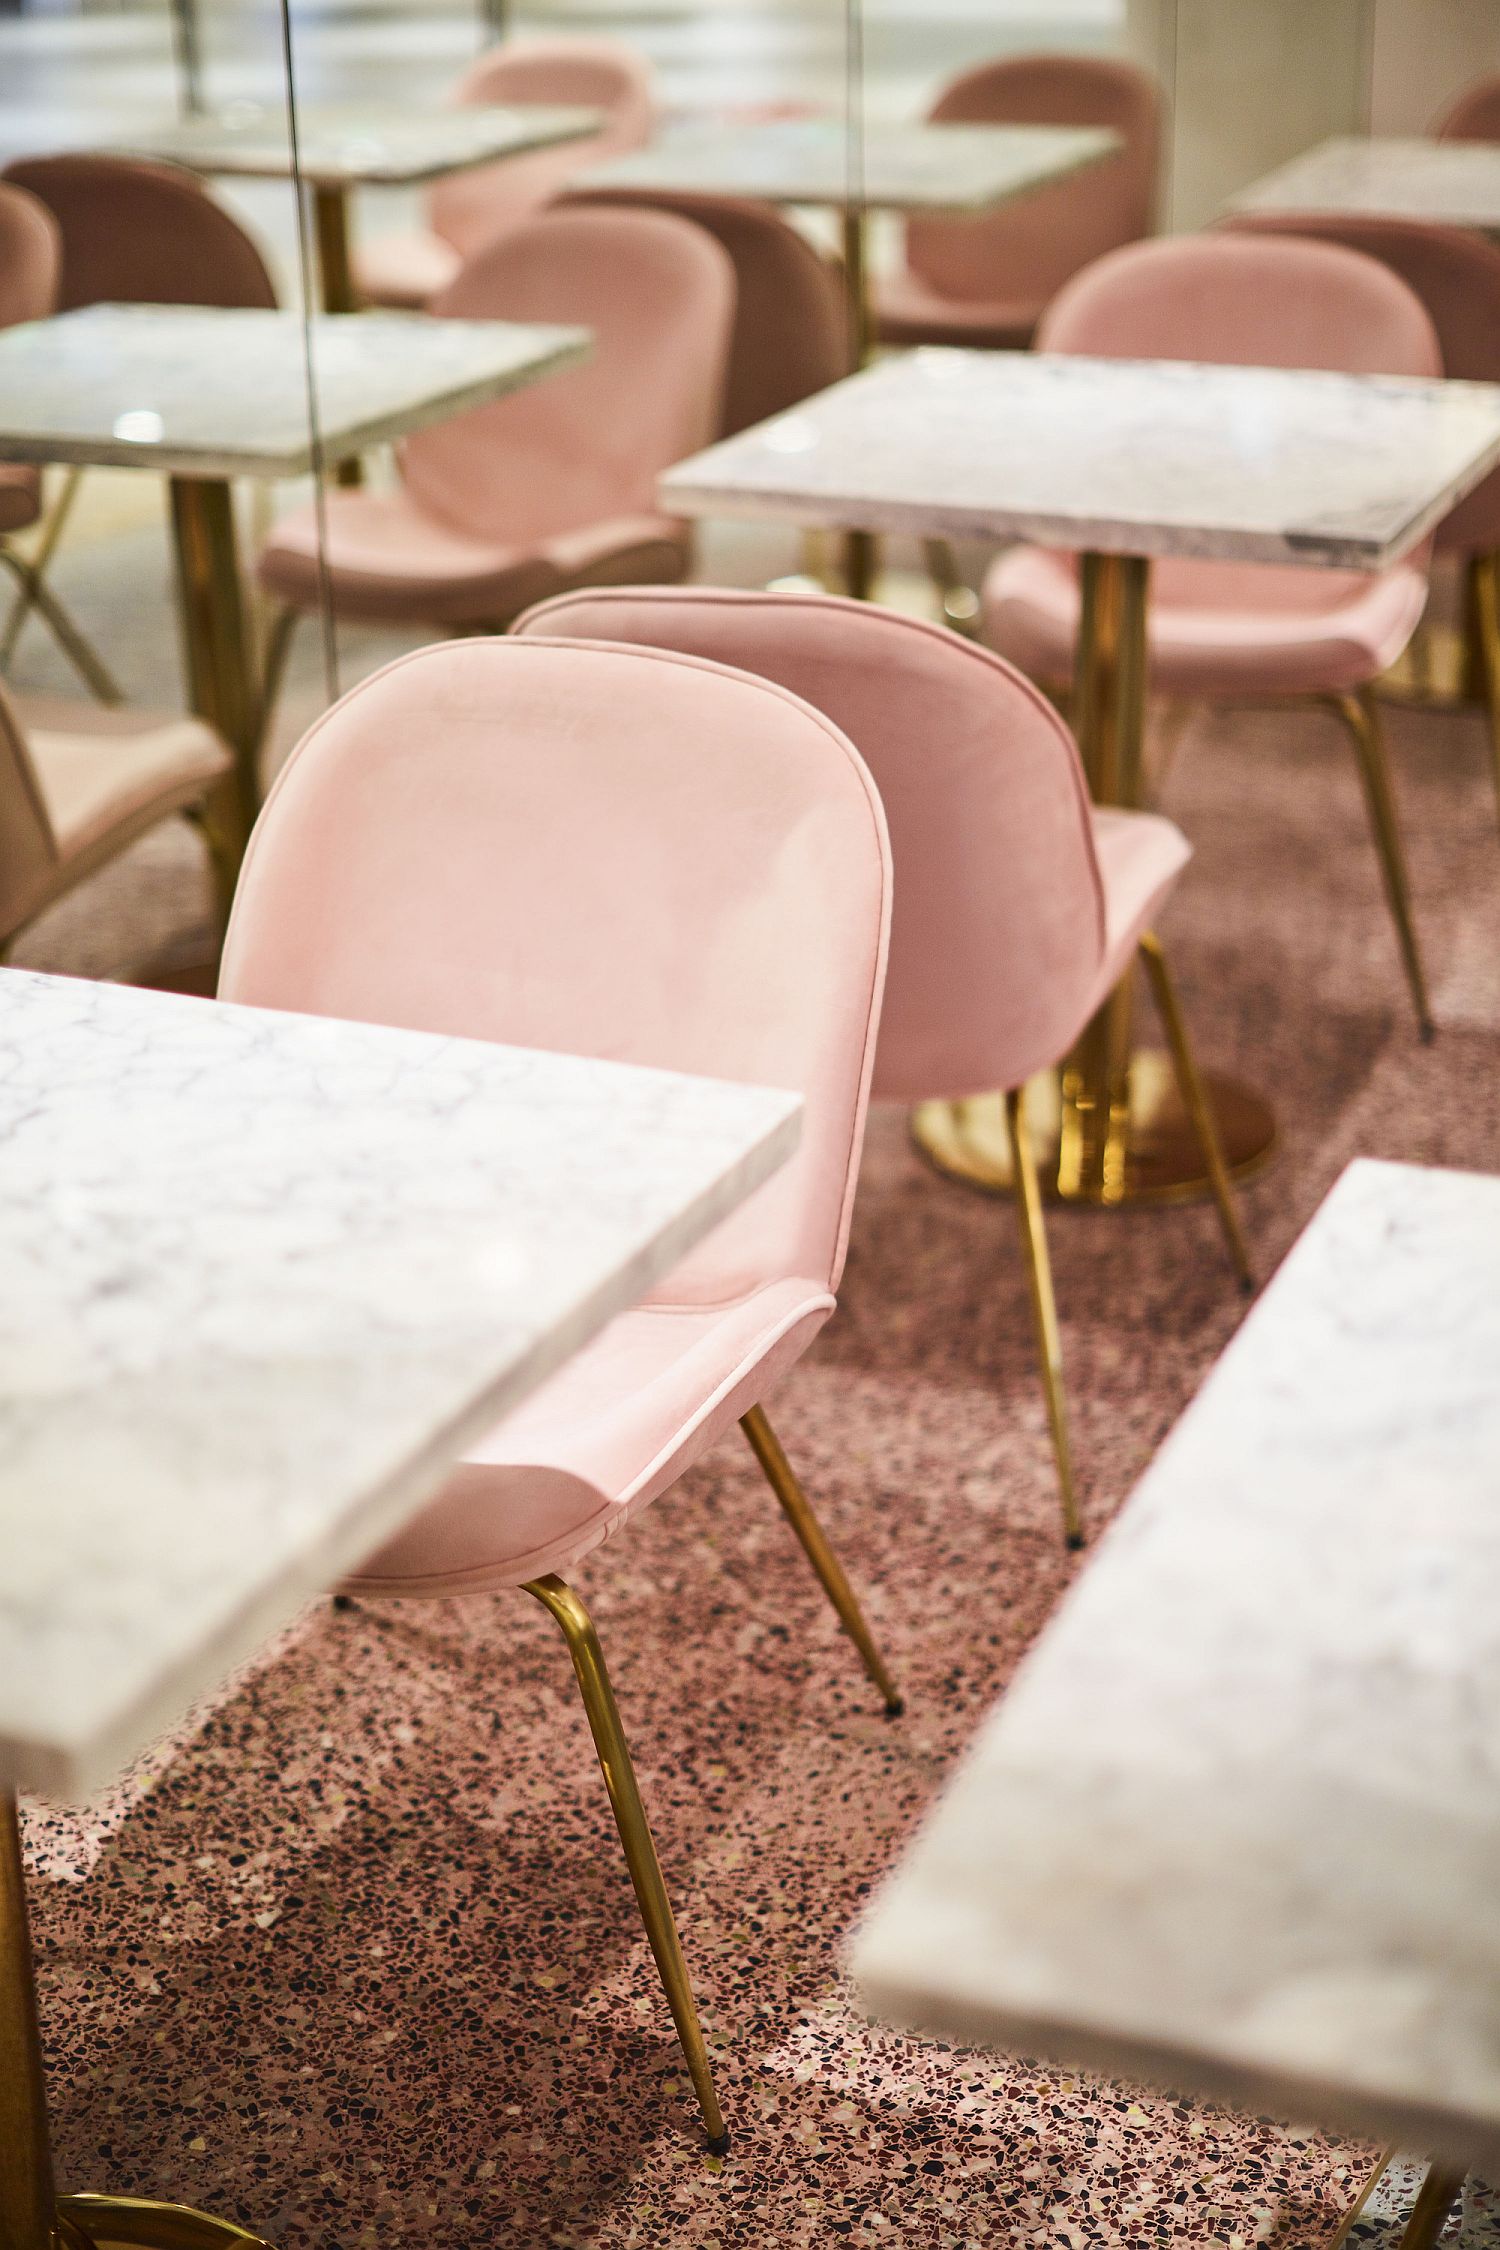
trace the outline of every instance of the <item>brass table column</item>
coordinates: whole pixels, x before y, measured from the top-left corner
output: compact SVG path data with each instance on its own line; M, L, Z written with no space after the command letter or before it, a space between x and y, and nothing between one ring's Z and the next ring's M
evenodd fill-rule
M1127 977L1086 1030L1060 1071L1032 1084L1026 1116L1045 1192L1060 1201L1107 1205L1188 1199L1212 1193L1197 1134L1180 1099L1169 1055L1157 1050L1131 1050L1131 980ZM1081 559L1081 608L1075 682L1075 730L1094 802L1101 806L1138 807L1146 704L1148 562L1144 557L1086 554ZM925 1101L913 1111L912 1132L919 1149L943 1172L988 1192L1010 1192L1012 1167L1003 1096L998 1093L956 1101ZM1260 1096L1231 1080L1204 1074L1228 1169L1241 1177L1265 1162L1275 1141L1274 1116Z
M872 334L868 262L868 207L862 202L846 202L842 209L842 251L850 364L856 372L866 366L871 356ZM849 530L842 535L843 573L846 592L852 599L872 599L877 559L875 535L865 531Z
M313 186L313 217L317 254L321 308L328 314L344 314L360 309L353 275L348 188L341 184L324 183ZM357 455L339 461L334 471L335 482L344 487L358 487L362 482L362 467Z
M229 842L237 857L242 852L259 805L258 756L261 726L258 678L237 544L231 487L226 480L172 477L170 487L184 666L191 708L219 731L234 753L236 772L232 816L236 832Z
M57 2195L55 2191L17 1808L14 1794L0 1790L0 2250L91 2250L95 2243L140 2245L142 2250L270 2250L261 2237L189 2208L137 2197L102 2194Z

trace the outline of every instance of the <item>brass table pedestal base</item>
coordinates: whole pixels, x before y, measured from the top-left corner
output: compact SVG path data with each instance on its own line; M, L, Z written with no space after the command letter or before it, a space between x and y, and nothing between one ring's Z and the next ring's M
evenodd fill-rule
M1085 1180L1069 1144L1078 1138L1065 1119L1061 1077L1051 1072L1030 1082L1026 1116L1044 1195L1053 1201L1101 1206L1185 1202L1212 1194L1199 1140L1180 1098L1168 1054L1143 1048L1130 1057L1128 1113L1118 1121L1102 1180ZM911 1112L911 1134L916 1146L937 1171L993 1195L1012 1192L1012 1163L1002 1095L995 1093L954 1101L932 1099ZM1272 1155L1277 1131L1270 1106L1249 1088L1222 1076L1205 1072L1205 1082L1217 1122L1226 1165L1232 1177L1245 1178L1261 1168Z

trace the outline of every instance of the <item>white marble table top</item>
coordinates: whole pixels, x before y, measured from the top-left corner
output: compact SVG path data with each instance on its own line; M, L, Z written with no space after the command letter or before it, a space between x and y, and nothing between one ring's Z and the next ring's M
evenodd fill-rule
M940 2034L1099 2067L1491 2167L1500 2150L1500 1179L1362 1161L1345 1172L1167 1443L974 1744L856 1939L854 1973L875 2012Z
M270 311L136 305L91 307L44 321L0 329L0 460L137 467L187 476L281 478L305 474L312 466L301 322L297 315ZM317 316L313 325L318 398L325 449L329 459L352 455L522 387L586 357L590 335L583 329L373 313Z
M426 1499L458 1453L629 1305L788 1156L801 1126L799 1096L558 1055L240 1008L101 984L0 972L0 1784L81 1796L111 1776L317 1591L364 1558Z
M663 507L685 516L732 515L884 532L1034 540L1073 549L1361 568L1383 568L1412 546L1500 457L1500 386L1234 367L927 348L885 360L766 422L674 466L658 483Z
M299 150L303 178L317 186L416 184L514 155L582 138L598 130L602 113L581 107L527 104L511 106L469 106L413 111L380 106L299 109ZM211 115L165 121L111 145L111 153L169 160L206 175L284 177L292 170L285 112L244 100Z
M1482 231L1500 231L1500 147L1484 143L1388 138L1350 138L1328 140L1248 186L1231 200L1232 209L1375 216L1461 226Z
M872 124L865 128L861 182L851 182L848 140L842 120L819 118L732 124L697 123L667 131L651 145L580 175L579 188L697 193L751 198L786 205L840 205L846 200L873 209L971 214L986 211L1100 161L1118 150L1119 136L1098 128L940 124Z

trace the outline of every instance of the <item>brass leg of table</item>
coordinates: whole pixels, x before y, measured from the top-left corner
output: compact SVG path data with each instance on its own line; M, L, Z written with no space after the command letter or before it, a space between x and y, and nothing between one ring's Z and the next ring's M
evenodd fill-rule
M1466 2174L1462 2169L1452 2169L1434 2161L1429 2168L1401 2239L1400 2250L1432 2250L1437 2241L1462 2190Z
M354 282L350 239L348 191L342 187L318 185L313 189L313 209L322 309L335 315L358 310L358 298ZM334 471L335 482L344 487L358 487L362 482L362 467L357 457L339 461Z
M868 273L868 213L862 204L845 204L841 216L843 265L850 365L857 370L866 366L871 353L872 335ZM875 536L867 531L849 531L843 534L843 576L846 593L853 599L872 599L878 559Z
M1044 1192L1058 1201L1110 1206L1195 1199L1214 1192L1201 1142L1166 1053L1132 1049L1130 983L1127 978L1092 1022L1056 1077L1040 1078L1028 1096L1027 1124ZM1074 707L1075 728L1095 803L1132 806L1139 802L1146 685L1146 626L1150 565L1139 557L1084 555L1081 564L1082 601ZM925 1102L912 1113L916 1146L943 1172L985 1192L1011 1192L1012 1164L1002 1096L995 1093L965 1100ZM1212 1074L1203 1075L1228 1173L1242 1178L1268 1160L1276 1137L1269 1106L1251 1091Z
M260 698L253 655L253 644L240 568L230 487L226 481L172 478L170 488L185 671L192 708L219 731L235 754L240 835L227 841L227 848L242 851L259 804Z
M118 2243L162 2250L270 2250L261 2237L197 2211L144 2198L94 2194L57 2197L55 2192L17 1807L14 1795L0 1790L0 2250L87 2250Z

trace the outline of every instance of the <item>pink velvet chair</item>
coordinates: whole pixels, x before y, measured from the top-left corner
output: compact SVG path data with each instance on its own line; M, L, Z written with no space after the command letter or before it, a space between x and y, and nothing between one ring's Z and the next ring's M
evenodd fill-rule
M1072 275L1101 254L1154 231L1160 162L1161 98L1148 75L1126 62L1069 54L1035 54L988 62L963 73L946 87L929 113L934 122L1103 126L1122 136L1120 154L980 219L908 221L904 268L879 287L876 331L885 342L907 345L929 343L1025 349L1048 302Z
M831 1315L845 1255L885 968L891 867L880 801L858 754L824 717L768 683L678 656L514 639L438 645L401 660L353 690L315 725L279 776L249 845L223 961L223 998L800 1089L806 1105L796 1157L650 1294L479 1446L424 1515L373 1559L355 1583L364 1592L410 1597L526 1588L555 1616L568 1640L644 1919L714 2148L726 2141L686 1969L593 1625L564 1576L739 1422L889 1711L901 1706L846 1581L772 1431L762 1402Z
M718 241L732 262L736 286L736 310L718 435L726 437L781 413L851 372L851 357L847 310L837 270L775 207L756 202L708 195L589 191L568 196L568 208L583 204L665 211L702 227Z
M533 38L509 40L477 59L449 97L458 106L546 104L601 110L605 121L597 134L450 176L428 190L424 228L378 238L357 251L354 264L357 287L369 303L418 310L451 285L464 261L504 232L536 213L583 171L647 142L656 122L650 66L627 45L603 39Z
M1237 231L1333 241L1378 259L1399 276L1423 302L1437 334L1445 374L1456 379L1500 383L1500 246L1466 230L1404 221L1340 215L1243 214L1229 222ZM1500 471L1494 472L1460 502L1436 530L1434 552L1457 560L1465 579L1464 609L1468 681L1483 700L1488 714L1497 803L1500 808Z
M688 527L659 511L654 488L660 471L709 442L717 427L734 307L733 273L726 255L702 230L662 213L582 207L549 211L501 238L472 260L434 310L456 317L581 324L593 332L593 349L585 364L418 434L401 448L399 489L330 494L326 503L326 581L337 615L369 621L413 622L459 630L500 630L530 603L573 584L680 578L690 555ZM311 507L279 521L260 558L261 583L282 608L266 663L268 705L282 669L292 620L320 605L319 515Z
M1448 140L1500 141L1500 74L1477 80L1461 91L1437 119L1431 129L1436 138Z
M1219 232L1123 248L1077 277L1050 307L1038 333L1038 349L1084 355L1344 370L1353 373L1434 377L1443 373L1437 338L1423 305L1403 281L1374 260L1338 245ZM1431 1022L1399 831L1371 684L1405 649L1422 615L1427 593L1427 549L1380 573L1168 559L1154 566L1149 631L1151 686L1172 697L1215 700L1312 699L1340 717L1355 748L1391 910L1422 1035L1431 1036ZM1017 547L993 563L982 590L984 626L990 643L1040 682L1063 688L1071 679L1079 612L1075 558L1039 548Z
M1028 1078L1058 1062L1141 952L1156 988L1186 1103L1198 1122L1231 1255L1244 1279L1249 1270L1213 1124L1152 923L1191 853L1180 831L1160 816L1092 808L1072 737L1052 706L1011 667L944 628L863 602L799 593L637 588L568 595L528 613L516 633L666 648L755 672L815 705L855 743L869 764L889 819L897 882L889 968L874 1074L873 1097L907 1103L1004 1089L1018 1165L1018 1205L1069 1545L1081 1544L1050 1268L1030 1144L1021 1130L1022 1091Z

